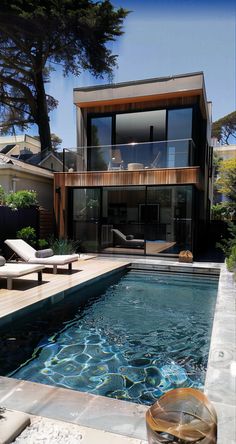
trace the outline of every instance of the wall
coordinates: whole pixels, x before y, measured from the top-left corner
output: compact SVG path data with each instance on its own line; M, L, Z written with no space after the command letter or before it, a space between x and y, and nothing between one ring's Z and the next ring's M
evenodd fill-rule
M4 167L5 168L0 168L0 183L3 187L7 193L14 191L18 191L23 189L30 190L36 190L38 197L39 205L48 209L52 209L53 205L53 175L47 177L34 174L22 171L19 169L8 168Z

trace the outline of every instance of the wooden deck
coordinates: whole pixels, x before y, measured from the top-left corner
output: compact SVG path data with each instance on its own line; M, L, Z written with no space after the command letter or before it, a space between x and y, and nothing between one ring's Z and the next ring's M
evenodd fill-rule
M116 261L98 260L95 258L89 260L79 260L73 264L73 269L71 273L68 272L67 266L58 268L58 272L55 276L52 272L52 269L46 268L43 271L43 276L42 283L38 285L37 277L37 273L33 273L29 275L19 278L13 280L13 290L6 290L7 283L6 279L0 279L0 319L5 316L10 315L19 310L57 294L66 290L74 287L89 280L100 276L130 264L128 261Z

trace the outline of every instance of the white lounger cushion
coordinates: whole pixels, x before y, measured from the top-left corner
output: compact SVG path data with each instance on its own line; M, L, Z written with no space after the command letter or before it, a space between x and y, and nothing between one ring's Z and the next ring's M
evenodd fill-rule
M12 279L36 272L39 274L37 278L41 281L40 273L44 268L44 266L40 265L23 264L19 263L6 263L5 265L0 267L0 278L6 278L7 280L7 286L8 290L12 290Z
M70 255L55 255L45 258L36 258L36 257L28 259L28 263L32 264L36 264L55 265L64 265L78 260L79 256L76 254Z
M36 250L24 241L21 239L7 239L5 242L14 252L26 262L33 264L57 265L64 265L78 260L79 255L75 254L67 255L55 255L45 258L36 258L35 254Z
M45 268L41 265L36 265L17 263L6 263L4 266L0 267L0 277L5 277L3 278L12 277L18 277L35 272L38 272Z
M27 262L34 257L35 257L36 250L24 241L21 239L7 239L5 242L14 252L26 262Z

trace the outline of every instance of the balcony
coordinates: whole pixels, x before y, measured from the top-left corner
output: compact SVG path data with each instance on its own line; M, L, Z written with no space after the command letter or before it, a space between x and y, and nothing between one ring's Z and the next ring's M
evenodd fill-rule
M180 168L194 166L196 155L195 153L196 149L192 139L182 139L178 140L172 140L157 142L134 143L118 145L110 145L87 147L81 147L73 149L63 149L62 157L63 165L63 171L67 172L104 171L108 171L113 172L125 170L130 171L147 169Z

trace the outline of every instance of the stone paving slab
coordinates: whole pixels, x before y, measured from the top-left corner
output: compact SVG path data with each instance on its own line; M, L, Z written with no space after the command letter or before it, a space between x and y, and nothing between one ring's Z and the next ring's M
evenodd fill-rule
M145 414L148 407L143 405L114 399L82 392L35 383L28 381L22 381L5 377L0 377L0 405L4 406L9 409L12 408L31 414L72 423L91 428L95 428L106 432L124 435L141 440L146 440Z

